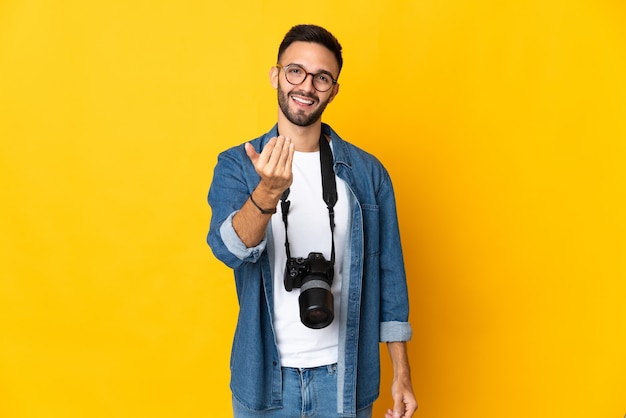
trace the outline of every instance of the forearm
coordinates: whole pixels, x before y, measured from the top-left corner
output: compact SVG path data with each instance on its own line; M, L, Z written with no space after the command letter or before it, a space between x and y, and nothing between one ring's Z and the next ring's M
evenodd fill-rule
M406 346L406 342L388 342L387 344L389 353L392 361L394 373L394 377L392 385L392 395L394 402L393 409L388 409L385 418L411 418L418 406L413 391L411 380L411 375Z
M252 247L258 245L265 235L267 227L273 213L263 213L259 208L261 208L267 211L275 208L280 198L280 194L269 191L260 183L252 193L252 197L259 207L252 202L250 198L246 200L240 211L234 216L232 221L234 230L242 241L248 247Z
M399 380L407 382L410 384L411 380L411 374L407 351L406 344L405 342L388 342L387 345L390 357L392 362L394 375L394 380Z

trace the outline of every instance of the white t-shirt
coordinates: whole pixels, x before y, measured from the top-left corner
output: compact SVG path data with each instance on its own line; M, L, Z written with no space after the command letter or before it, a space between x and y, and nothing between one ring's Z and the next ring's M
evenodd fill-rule
M277 213L271 217L271 225L275 249L274 260L274 325L282 366L289 367L307 368L336 363L338 358L338 328L340 308L340 293L342 277L342 260L347 230L346 226L349 214L347 187L343 181L336 177L338 199L334 209L335 213L335 228L334 232L335 250L334 278L331 289L334 300L334 321L328 326L321 329L311 329L302 324L300 317L299 302L300 288L295 288L290 292L286 291L284 285L284 270L286 262L285 241L285 228L279 203ZM310 252L318 252L323 254L326 260L330 262L332 242L328 210L322 196L322 188L319 152L295 152L293 163L293 181L288 199L291 203L288 216L288 231L291 256L306 258Z

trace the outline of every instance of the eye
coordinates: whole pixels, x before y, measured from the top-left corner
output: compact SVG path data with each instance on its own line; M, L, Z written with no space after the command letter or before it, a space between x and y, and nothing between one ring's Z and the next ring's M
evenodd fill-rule
M332 81L330 76L328 74L322 73L316 76L318 80L325 83L329 83Z
M297 67L289 67L288 71L293 74L297 75L301 74L303 70L301 68Z

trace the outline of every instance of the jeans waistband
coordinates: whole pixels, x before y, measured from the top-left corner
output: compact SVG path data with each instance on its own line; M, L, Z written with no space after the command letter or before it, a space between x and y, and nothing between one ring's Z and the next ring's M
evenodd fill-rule
M319 366L307 368L289 367L282 367L282 369L287 370L292 370L300 372L307 371L326 370L329 372L335 372L337 369L337 363L332 363L334 364L331 364Z

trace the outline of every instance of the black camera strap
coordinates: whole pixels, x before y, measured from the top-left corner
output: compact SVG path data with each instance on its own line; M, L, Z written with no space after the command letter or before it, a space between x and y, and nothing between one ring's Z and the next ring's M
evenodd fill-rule
M334 230L334 207L337 201L337 190L335 176L333 168L333 157L331 148L325 136L321 132L319 141L320 151L320 160L322 183L322 189L323 199L327 206L329 214L329 221L330 225L332 246L331 251L331 258L330 262L334 267L335 255ZM288 225L288 213L291 201L287 200L291 189L287 188L283 193L281 197L281 207L282 217L285 227L285 247L288 261L291 257L287 231Z

